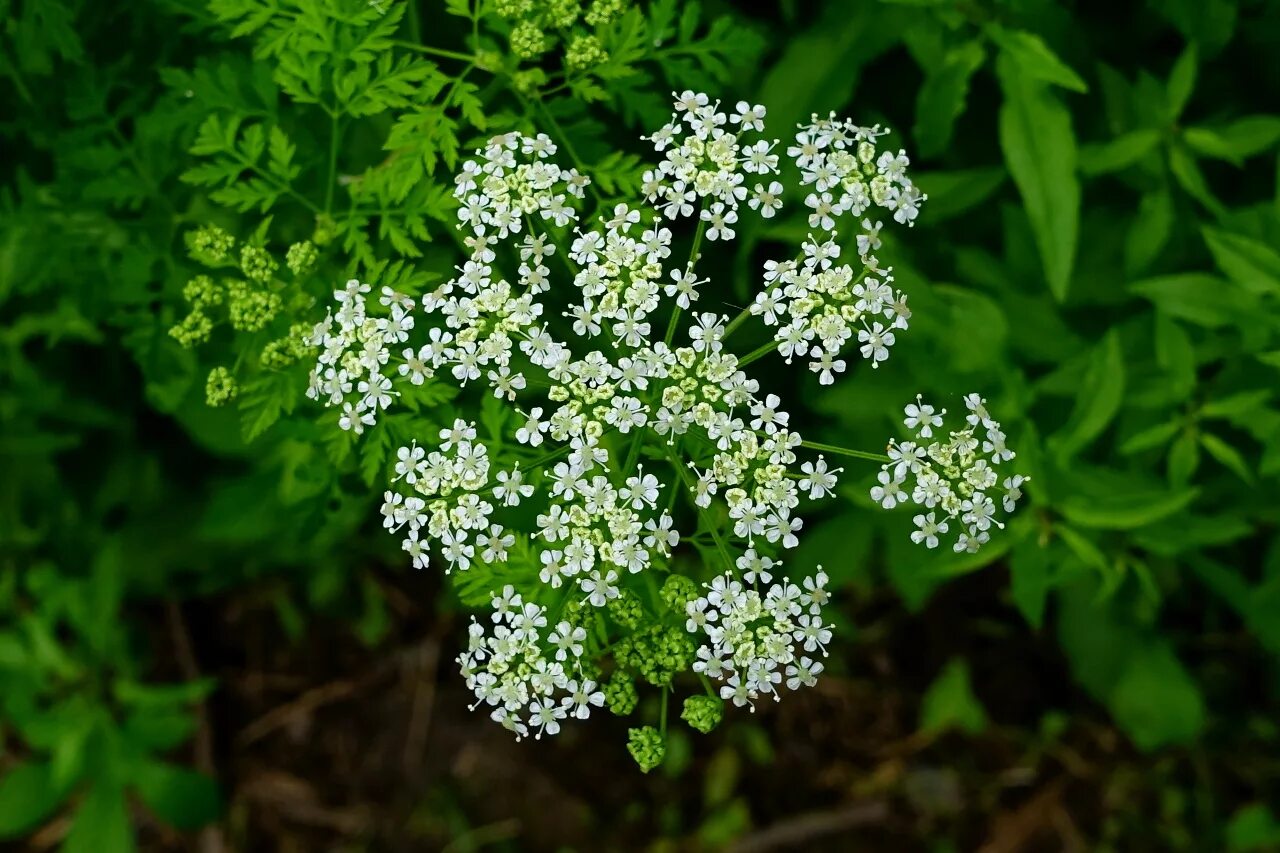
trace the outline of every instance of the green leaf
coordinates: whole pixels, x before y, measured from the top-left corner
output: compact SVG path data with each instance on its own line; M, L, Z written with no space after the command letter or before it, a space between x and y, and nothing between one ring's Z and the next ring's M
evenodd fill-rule
M1183 140L1187 146L1201 155L1225 160L1238 165L1248 158L1269 150L1280 140L1280 116L1258 115L1241 118L1227 125L1215 128L1189 127L1183 131Z
M928 223L938 223L954 217L981 204L993 195L1005 181L1007 174L1003 168L992 167L950 171L922 172L914 178L915 182L928 197L928 204L922 209L921 218Z
M126 705L138 708L163 709L167 710L201 701L205 698L216 688L217 682L215 678L201 678L193 681L169 684L144 684L122 679L115 681L113 685L113 691L117 700Z
M1244 458L1240 452L1220 438L1214 435L1206 433L1200 433L1200 441L1205 450L1217 461L1239 476L1244 482L1252 484L1254 478L1253 474Z
M135 849L123 788L100 779L90 790L78 809L62 848L63 853L132 853Z
M1206 242L1219 268L1230 278L1247 291L1255 295L1280 295L1280 254L1267 245L1253 238L1207 226L1201 229Z
M1042 625L1050 582L1050 568L1049 549L1043 546L1033 537L1028 537L1013 548L1010 561L1011 595L1017 609L1033 628L1039 629Z
M1059 458L1066 459L1076 454L1100 435L1117 413L1123 400L1125 384L1124 356L1117 331L1113 328L1094 349L1071 416L1061 430L1049 439Z
M1169 120L1176 120L1182 113L1194 90L1198 66L1198 51L1194 42L1189 44L1175 63L1171 71L1166 93Z
M1031 80L1060 86L1079 93L1087 92L1088 88L1084 80L1072 69L1060 60L1039 36L1022 30L1010 30L997 26L987 28L988 35L1000 46L1002 54L1016 64L1018 73Z
M1232 419L1257 413L1264 408L1275 392L1270 389L1241 392L1212 400L1200 407L1199 415L1203 417Z
M1198 493L1195 489L1184 489L1176 491L1150 490L1105 494L1073 495L1059 503L1058 510L1073 523L1082 527L1098 529L1125 530L1147 525L1174 514L1185 508L1194 500Z
M27 762L15 765L0 781L0 839L15 838L44 821L52 814L62 800L65 791L54 784L51 766L46 763Z
M203 774L175 765L158 762L147 762L137 769L133 781L140 797L149 809L164 821L180 829L193 829L212 822L218 818L222 810L222 799L216 782Z
M1255 803L1238 809L1232 817L1226 829L1227 850L1231 853L1252 853L1256 851L1266 851L1280 848L1280 821L1264 803Z
M1190 272L1145 279L1129 285L1130 291L1151 301L1166 315L1198 325L1213 328L1229 325L1236 322L1244 306L1229 282L1210 274Z
M1181 434L1171 447L1168 462L1168 475L1170 483L1176 486L1188 483L1198 467L1199 461L1198 442L1195 430L1189 429Z
M1159 131L1152 129L1142 129L1124 134L1108 142L1083 146L1079 152L1080 168L1084 174L1093 176L1118 171L1136 164L1156 148L1161 139Z
M954 728L972 734L977 734L984 730L987 724L986 714L981 704L973 693L967 664L963 659L957 658L949 662L928 689L923 698L919 727L922 732L935 733Z
M1169 148L1169 167L1179 184L1190 196L1198 201L1208 210L1220 219L1227 212L1209 188L1204 176L1195 160L1182 145L1175 144Z
M1166 444L1175 436L1182 427L1181 423L1174 421L1169 421L1145 429L1125 440L1118 450L1123 455L1131 455L1155 448Z
M1126 276L1133 277L1147 269L1158 256L1165 246L1171 233L1174 219L1173 197L1166 187L1158 190L1143 194L1137 214L1133 219L1126 236L1124 251L1124 269Z
M950 142L956 121L963 112L972 76L985 62L985 52L980 41L973 40L950 50L940 65L930 70L917 95L915 134L921 157L931 157L943 152Z
M996 65L1005 97L999 115L999 137L1009 171L1022 196L1040 254L1047 282L1057 301L1065 300L1072 275L1079 225L1080 187L1076 174L1076 146L1069 113L1047 87L1023 73L1015 62L1003 54Z
M1094 604L1094 583L1083 583L1062 593L1059 611L1059 639L1076 679L1090 694L1106 705L1113 717L1138 748L1148 751L1167 745L1188 743L1194 740L1205 726L1206 712L1200 688L1180 662L1167 640L1125 618L1114 602Z

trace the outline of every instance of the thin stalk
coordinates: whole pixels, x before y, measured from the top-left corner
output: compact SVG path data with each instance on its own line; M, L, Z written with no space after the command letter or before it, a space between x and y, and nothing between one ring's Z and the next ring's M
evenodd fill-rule
M701 207L699 213L699 218L692 245L689 260L686 266L686 272L691 272L699 257L699 251L705 228L706 223L701 217ZM663 342L669 347L674 337L681 312L680 306L676 305L670 318Z
M777 346L776 340L770 340L745 356L738 359L738 367L744 367L775 350Z
M456 60L471 63L475 61L475 56L460 52L418 44L410 41L396 40L391 43L404 48L421 52L427 54Z
M807 441L802 441L801 446L811 449L848 457L880 462L892 462L891 458L884 454L874 453L846 448L822 443Z

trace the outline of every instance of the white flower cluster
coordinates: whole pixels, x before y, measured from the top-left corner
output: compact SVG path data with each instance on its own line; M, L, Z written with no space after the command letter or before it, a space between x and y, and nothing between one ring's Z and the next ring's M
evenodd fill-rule
M963 398L968 411L965 428L949 433L948 440L927 442L942 425L946 409L938 410L917 396L917 402L906 407L904 425L915 432L915 440L899 442L891 440L888 454L892 460L883 466L870 497L887 509L909 501L928 511L915 515L912 541L935 549L941 536L958 526L955 552L975 552L989 540L991 527L1003 528L1003 523L996 518L999 509L1011 514L1022 496L1021 486L1029 479L1019 474L1000 478L999 466L1015 457L998 422L991 418L980 395L971 394ZM982 439L976 433L979 425L985 431Z
M377 318L363 299L371 287L354 281L336 294L338 309L312 335L321 352L311 379L311 396L343 409L342 428L362 431L397 397L392 378L402 383L449 382L464 390L478 383L502 403L482 420L494 434L480 441L475 423L459 418L427 442L413 441L398 450L393 486L382 503L384 520L419 569L437 552L447 567L483 584L515 584L494 595L494 630L473 625L471 648L459 659L472 690L516 734L554 734L567 716L584 717L601 695L582 674L582 658L612 630L657 631L644 642L671 643L664 607L689 605L687 629L700 637L696 670L723 681L724 696L740 704L814 682L831 632L822 619L826 578L821 572L800 586L773 577L780 553L799 544L801 502L831 495L841 472L822 457L799 462L802 441L777 395L763 392L726 343L734 324L715 312L693 311L703 281L695 273L702 241L731 240L742 202L767 218L782 205L778 182L746 184L778 173L776 142L745 139L763 129L764 108L741 103L729 114L702 94L679 94L672 122L649 138L664 157L644 178L643 202L613 206L588 227L578 221L587 178L555 164L551 140L511 133L496 137L462 168L455 192L468 258L453 277L414 301L385 290ZM858 240L865 270L839 267L833 222L818 220L827 233L806 242L801 261L773 265L769 292L751 308L775 326L784 357L814 355L825 383L845 365L836 358L858 324L867 335L863 351L874 365L893 338L878 319L904 329L909 312L872 255L874 240ZM905 157L866 154L880 131L827 120L803 129L795 154L817 211L832 216L880 205L908 222L921 199L904 175ZM699 546L718 556L715 581L675 606L634 594L632 577L668 563L680 540L677 511L699 517ZM687 260L673 258L672 222L699 215ZM586 608L593 635L561 618ZM965 474L971 467L954 448L949 457ZM569 274L553 287L553 264ZM952 489L973 502L978 490Z
M343 289L333 292L338 305L336 314L331 311L306 339L306 343L320 348L317 364L311 373L307 396L331 406L341 406L340 427L358 434L375 423L378 411L388 408L397 392L393 391L391 377L383 372L389 361L391 347L405 342L414 326L413 300L384 287L379 302L389 313L378 318L368 316L365 296L372 288L352 278Z
M777 699L785 676L785 686L792 690L815 684L825 665L814 658L825 658L832 631L822 620L822 607L830 599L826 590L827 576L819 566L816 576L805 579L803 589L785 580L772 584L761 594L759 584L769 584L776 564L749 551L738 562L738 568L746 567L745 580L753 587L747 587L730 573L715 578L704 596L688 602L686 630L702 634L708 641L701 646L693 670L724 683L719 690L723 699L754 708L753 701L763 695Z
M896 222L912 225L925 198L905 174L909 161L904 152L877 151L876 140L888 132L877 125L869 128L838 120L833 115L825 120L814 116L810 124L801 128L786 153L800 169L802 185L811 188L804 200L811 230L797 260L769 261L765 263L764 286L749 309L775 329L778 350L786 359L810 357L810 369L819 375L821 384L833 384L835 375L845 371L846 362L838 356L856 333L859 353L875 367L887 358L896 339L895 330L906 330L911 315L904 292L893 288L892 268L882 268L874 253L880 246L881 222L863 218L856 242L861 269L838 261L843 254L835 224L846 214L857 220L873 206L892 211Z
M470 625L468 648L457 659L467 685L478 697L473 709L483 703L493 708L491 718L516 734L518 740L533 730L536 738L559 733L561 720L571 717L587 720L592 708L604 704L604 695L595 682L583 674L582 661L587 630L562 620L549 633L547 608L523 600L510 585L492 598L492 633L473 617Z
M778 140L759 139L749 144L744 138L747 134L764 130L765 107L740 101L732 113L721 112L719 102L712 103L706 94L686 91L675 97L675 112L669 123L647 138L663 156L656 169L643 173L641 190L647 202L656 205L667 220L689 217L697 211L709 241L734 239L740 201L744 200L763 217L771 218L781 206L782 185L775 181L755 184L748 197L747 175L766 176L777 174L779 158L772 151Z

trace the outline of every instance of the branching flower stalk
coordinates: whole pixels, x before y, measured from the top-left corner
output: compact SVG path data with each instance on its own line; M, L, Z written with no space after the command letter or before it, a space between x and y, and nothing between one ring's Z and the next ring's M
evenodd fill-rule
M307 340L320 350L308 394L341 410L339 425L357 434L374 425L409 385L446 382L492 394L481 423L462 416L401 448L381 514L416 568L435 562L489 599L491 617L473 621L460 665L478 704L519 737L555 734L567 718L585 718L602 704L624 715L636 708L638 679L663 689L661 726L633 730L629 746L644 770L661 762L667 691L688 671L719 689L688 698L682 716L701 731L716 725L723 700L743 707L816 682L831 639L826 573L816 566L797 582L782 573L786 556L805 530L799 506L830 497L844 469L830 465L827 454L882 461L883 454L806 443L793 428L782 401L742 369L764 354L806 359L822 384L831 384L856 354L877 368L910 320L907 299L875 256L882 213L909 226L925 200L907 177L907 155L876 148L887 131L816 116L795 135L784 176L777 141L763 136L765 109L742 102L727 111L701 93L678 94L671 121L647 138L661 159L644 176L641 197L584 222L579 211L590 179L556 162L557 147L548 136L496 136L456 177L457 214L470 256L452 279L417 298L353 280L335 294L336 306ZM793 165L812 229L793 259L765 263L762 289L748 311L770 329L771 341L741 357L726 346L730 318L696 308L707 279L698 274L702 251L734 239L740 215L773 216L781 206ZM981 529L963 543L977 548L991 524L990 485L966 432L927 456L942 477L962 480L939 506ZM845 262L836 222L855 222L856 262ZM690 250L677 253L675 231L693 219ZM1003 437L982 411L989 444L1004 454ZM928 478L924 457L902 471ZM886 465L899 492L906 475ZM548 453L530 463L518 460L545 446Z

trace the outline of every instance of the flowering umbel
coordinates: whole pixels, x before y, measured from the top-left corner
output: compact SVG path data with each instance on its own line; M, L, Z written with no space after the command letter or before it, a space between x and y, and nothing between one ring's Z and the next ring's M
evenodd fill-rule
M551 138L511 133L493 138L456 176L460 228L471 254L452 279L415 298L384 287L374 305L371 286L354 280L335 294L335 310L308 338L320 351L308 394L341 409L340 427L357 433L373 427L398 398L435 384L482 389L481 418L453 417L400 448L381 513L416 568L437 560L474 599L491 603L493 625L473 621L470 647L458 660L479 704L519 736L551 734L602 705L626 714L635 709L637 680L662 689L662 726L633 731L632 751L645 766L661 760L669 693L679 676L701 681L707 695L686 707L692 725L708 730L719 720L724 700L743 706L815 683L829 644L827 574L814 566L797 583L783 573L784 558L803 534L800 504L828 498L843 471L807 449L777 394L764 391L743 368L770 352L806 359L825 385L847 367L841 355L850 347L876 367L910 317L905 298L875 256L880 228L874 209L910 225L924 199L906 176L907 157L875 148L885 131L819 118L800 129L786 155L797 169L811 230L795 259L766 264L760 296L735 319L695 308L708 281L697 274L702 246L735 239L740 215L772 216L784 203L778 142L762 136L765 108L742 102L728 112L701 93L678 94L671 121L648 138L661 160L644 175L640 200L605 208L593 223L579 217L590 186L587 177L558 164ZM768 344L740 357L728 341L753 314L773 328ZM842 263L836 221L855 221L858 265ZM676 249L683 219L693 233L687 253Z

